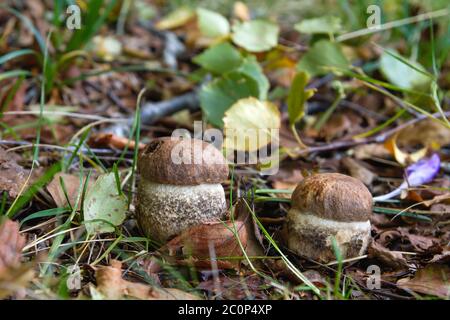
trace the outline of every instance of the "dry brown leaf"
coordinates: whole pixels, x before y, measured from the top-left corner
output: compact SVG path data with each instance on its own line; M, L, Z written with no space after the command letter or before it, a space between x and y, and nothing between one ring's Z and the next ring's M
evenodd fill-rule
M374 258L379 259L383 263L392 268L397 269L403 269L408 268L408 264L406 260L400 252L391 251L385 247L378 243L373 240L368 249L368 254L370 258Z
M346 157L341 160L341 163L349 173L351 176L363 182L366 186L370 186L376 176L376 175L357 161L349 157Z
M424 294L436 296L442 298L450 298L450 267L446 265L435 264L431 264L422 269L418 270L413 278L400 279L396 284L401 288L405 288L417 292Z
M13 267L5 269L0 273L0 299L4 299L8 297L12 296L16 294L27 287L30 282L34 279L35 274L34 270L35 264L33 263L27 263L17 267Z
M47 189L50 194L58 207L64 207L68 205L67 200L60 181L62 179L64 183L71 206L74 206L78 196L78 192L80 187L80 176L63 173L57 173L52 180L47 186ZM93 181L94 180L90 179L87 186L88 190L93 185ZM83 179L83 189L86 182L86 176ZM78 208L81 204L81 201L78 202Z
M5 269L17 267L20 263L21 253L26 241L25 237L19 233L19 226L17 222L12 221L8 219L0 225L0 275Z
M159 288L140 283L135 283L122 279L122 263L116 260L112 260L110 266L101 266L96 271L97 290L108 300L115 300L129 297L144 300L198 300L199 297L183 291L173 288Z
M432 119L428 119L423 120L400 131L397 141L400 146L412 146L421 145L430 147L431 146L441 147L450 144L450 130L443 124Z
M3 299L26 287L28 283L34 278L34 272L33 270L34 264L20 265L21 253L26 241L25 237L19 233L19 227L18 223L10 220L5 220L0 226L0 299Z
M441 249L437 250L435 249L439 247L439 243L438 239L432 237L428 237L421 235L411 233L411 232L406 228L399 227L398 230L403 238L408 240L417 252L431 253L435 248L434 252L435 251L439 251Z
M0 192L7 191L10 198L15 198L19 194L20 190L25 183L28 174L24 168L17 163L14 154L7 152L0 147Z
M215 255L216 258L227 257L241 257L243 254L241 248L234 232L236 229L239 236L240 242L245 249L247 245L247 232L243 221L236 220L234 223L230 221L224 222L208 223L193 227L187 230L180 235L170 241L165 247L171 256L181 253L182 259L191 258L190 262L194 263L196 266L208 268L212 267L211 255ZM215 261L218 268L232 269L237 267L240 263L240 259L230 260L224 260L220 259Z
M390 155L389 151L381 144L372 143L370 144L365 144L357 146L353 149L354 151L355 158L358 159L364 160L365 159L370 159L374 157L379 158L388 158Z
M108 147L112 149L117 149L121 150L126 148L128 146L128 150L135 150L135 141L130 139L118 136L111 133L98 133L93 135L89 138L88 144L93 147ZM143 150L145 148L145 144L139 142L138 146L139 150Z

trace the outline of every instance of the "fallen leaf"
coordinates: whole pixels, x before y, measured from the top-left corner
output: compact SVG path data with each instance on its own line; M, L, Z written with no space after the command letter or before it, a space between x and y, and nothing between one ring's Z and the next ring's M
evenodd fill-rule
M438 239L432 237L428 237L416 234L411 233L411 231L406 228L401 227L397 228L397 229L402 237L411 243L416 252L420 252L431 253L433 247L438 247L439 243Z
M341 163L348 171L351 176L363 182L366 186L370 186L376 176L376 175L357 161L349 157L344 157L346 158L341 159Z
M21 253L26 241L25 237L19 233L19 223L6 219L0 226L0 275L6 268L17 267L20 263Z
M374 258L379 260L383 263L392 268L397 269L408 269L408 264L406 260L400 252L392 251L375 241L372 241L368 249L369 258Z
M30 281L34 278L34 264L27 264L21 265L20 261L22 254L22 250L27 239L19 233L19 223L6 219L0 226L0 299L3 299L15 294L18 291L26 287Z
M419 64L415 62L409 61L406 63L395 57L395 56L400 57L397 53L393 51L389 51L385 50L382 55L380 59L380 69L389 82L402 88L411 90L418 89L422 89L430 84L431 78L420 72L414 69L422 70L426 73L425 68ZM406 64L408 63L411 65Z
M200 30L204 36L212 38L222 37L228 35L230 31L230 25L227 19L222 15L213 11L202 8L197 8L197 15L198 25Z
M243 21L249 21L251 18L250 11L247 5L244 3L240 1L238 1L234 3L233 10L233 14L238 18Z
M427 154L427 148L423 148L419 150L412 153L408 153L401 150L397 145L397 141L398 133L387 140L384 144L385 148L393 155L397 162L404 166L408 165L408 164L417 162Z
M26 263L12 268L8 268L4 270L0 273L0 299L4 299L15 295L26 288L29 284L35 277L35 271L34 273L35 263Z
M373 143L369 144L365 144L357 146L353 149L353 152L356 159L360 159L361 160L375 158L373 157L380 158L385 158L389 157L390 153L389 152L383 145L384 144L378 144Z
M260 149L271 143L278 143L278 133L280 126L280 113L277 107L269 102L263 102L255 98L251 97L238 100L226 113L223 119L225 136L224 148L228 150L248 151L252 152Z
M67 200L68 198L72 208L75 204L80 186L80 177L75 175L63 173L56 173L52 181L47 185L47 189L50 194L58 207L64 207L68 205ZM92 186L93 181L90 179L88 183L87 189L87 193ZM61 184L61 178L64 182L64 184L67 194L67 198ZM83 179L83 189L86 182L86 176ZM80 207L81 205L81 198L77 206Z
M439 148L450 144L450 129L441 123L436 121L432 119L426 119L418 122L413 125L407 127L399 132L397 140L398 145L405 147L413 147L417 145L422 145L427 147L431 147L435 146Z
M197 266L205 268L213 268L211 257L217 258L216 262L219 269L235 269L240 263L240 259L226 259L226 257L242 257L243 253L239 243L236 237L238 234L241 245L245 249L247 245L247 231L244 225L244 221L236 220L234 223L230 221L204 224L192 227L173 239L163 247L163 250L167 250L170 256L174 256L179 255L178 260L188 260Z
M180 27L184 25L192 19L195 18L195 11L187 6L182 6L175 10L170 13L162 19L156 24L156 28L160 30L165 30L172 29Z
M26 180L27 174L26 170L16 162L15 154L7 152L0 147L0 192L7 192L10 198L15 198L19 193Z
M129 150L134 150L136 145L134 140L130 140L130 139L118 136L111 133L97 133L91 135L88 142L89 146L94 147L108 147L112 149L117 149L121 150L126 148L127 146ZM139 143L138 147L141 151L145 148L145 144Z
M116 260L112 260L109 266L101 266L96 271L97 290L105 299L112 300L116 300L128 297L144 300L199 300L199 297L183 291L173 288L158 288L144 284L127 281L122 278L122 263Z
M201 282L197 287L197 289L203 290L208 292L211 298L215 297L223 299L236 300L241 300L268 299L267 295L262 287L266 285L266 281L261 277L253 275L247 277L237 276L230 276L220 275L217 280L213 278Z
M127 200L126 196L122 194L118 194L116 182L114 173L110 173L99 176L87 195L86 195L83 207L84 217L84 221L86 224L86 230L90 233L105 233L112 232L115 230L114 226L118 226L124 221L127 208Z
M404 288L427 295L431 295L446 299L450 298L450 267L446 265L434 264L429 264L425 268L418 270L413 278L400 279L397 284L400 288Z
M314 44L306 54L302 57L297 66L297 70L308 72L310 76L314 76L329 73L331 69L346 69L349 67L349 63L342 50L341 45L336 42L332 42L328 40L321 40L314 43Z
M233 27L232 39L235 44L241 47L250 52L261 52L269 50L277 45L278 41L279 28L278 25L269 21L261 20L253 20L251 21L246 21Z
M339 17L329 16L321 16L323 17L309 19L305 19L298 23L294 25L294 29L301 33L312 34L333 34L337 33L342 30L341 20Z

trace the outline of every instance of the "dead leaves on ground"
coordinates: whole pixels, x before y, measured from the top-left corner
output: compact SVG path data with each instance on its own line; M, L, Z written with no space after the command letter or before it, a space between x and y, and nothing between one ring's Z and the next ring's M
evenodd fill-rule
M420 293L427 295L431 295L439 297L443 299L450 299L450 267L446 265L431 264L426 267L417 271L414 277L402 279L397 282L397 285L401 288L408 289Z
M245 207L242 200L236 204L233 213L236 218L231 220L206 223L192 227L182 233L170 241L158 251L175 260L175 262L181 265L188 265L206 269L239 269L241 262L245 261L243 249L247 256L256 256L261 255L262 249L256 237L255 228L252 217L249 212Z
M0 192L7 192L10 198L15 198L19 194L20 190L25 183L28 173L22 166L17 163L18 158L14 153L10 153L4 150L0 146Z
M25 288L34 277L33 265L29 263L21 265L21 253L26 241L24 236L20 235L18 223L10 220L5 220L0 226L0 299L4 299L18 293Z
M116 260L112 260L110 266L105 266L99 267L96 271L97 288L91 287L91 295L100 298L111 300L123 299L127 298L131 299L152 300L199 300L199 297L189 293L173 288L159 288L144 284L127 281L122 278L122 263Z

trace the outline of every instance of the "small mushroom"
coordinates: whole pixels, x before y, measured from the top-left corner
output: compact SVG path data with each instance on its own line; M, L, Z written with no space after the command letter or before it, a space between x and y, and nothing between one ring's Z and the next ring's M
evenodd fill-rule
M139 161L139 169L141 178L138 189L137 219L143 232L150 238L163 242L193 226L208 222L217 221L224 216L226 209L225 193L221 183L228 178L228 166L221 152L212 145L197 139L165 137L154 140L148 144L141 154Z
M311 176L306 178L299 183L292 195L292 207L287 216L287 246L296 253L322 263L327 263L336 259L333 243L334 238L341 254L344 259L363 255L369 243L371 226L369 219L372 209L372 196L363 183L356 179L348 176L336 173L325 173Z

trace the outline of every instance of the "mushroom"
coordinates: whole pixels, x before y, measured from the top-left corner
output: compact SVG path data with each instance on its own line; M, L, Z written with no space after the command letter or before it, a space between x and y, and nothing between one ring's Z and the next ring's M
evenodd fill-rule
M292 195L292 207L287 216L287 246L296 253L318 262L327 263L336 259L333 243L333 237L341 254L344 259L363 255L369 243L371 226L369 219L372 209L372 195L361 181L346 175L335 173L324 173L307 177L299 183Z
M228 178L228 166L221 152L212 145L197 139L165 137L150 142L143 151L139 160L139 169L141 176L138 188L138 201L136 215L141 228L145 235L153 239L163 242L193 226L208 222L217 221L223 217L226 211L226 203L224 189L220 183Z

